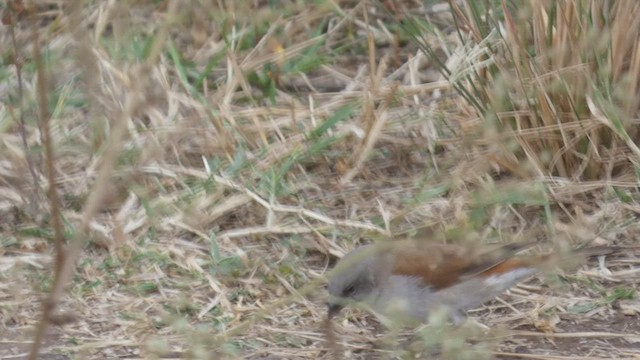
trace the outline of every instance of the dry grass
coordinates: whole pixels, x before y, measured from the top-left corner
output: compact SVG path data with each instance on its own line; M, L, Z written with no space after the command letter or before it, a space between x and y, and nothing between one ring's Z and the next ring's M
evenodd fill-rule
M40 330L45 358L208 358L295 359L332 357L324 333L324 274L337 258L358 244L382 238L430 234L434 241L479 242L510 241L534 229L544 229L546 248L594 240L601 244L636 245L638 202L638 104L640 5L630 1L503 2L485 10L476 1L422 3L418 1L234 2L98 1L87 4L43 0L6 2L2 7L0 97L0 358L24 358ZM410 335L390 336L370 315L349 311L334 326L338 353L345 358L432 358L467 359L491 358L558 359L639 358L638 254L631 252L591 263L561 276L540 276L471 314L492 329L488 334L469 327L453 329L435 324ZM43 309L49 326L39 325Z

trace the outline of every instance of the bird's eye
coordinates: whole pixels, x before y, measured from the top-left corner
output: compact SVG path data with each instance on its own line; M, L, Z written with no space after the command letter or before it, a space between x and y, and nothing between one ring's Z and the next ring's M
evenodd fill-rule
M352 284L345 288L345 289L343 293L348 296L353 294L355 291L355 285Z

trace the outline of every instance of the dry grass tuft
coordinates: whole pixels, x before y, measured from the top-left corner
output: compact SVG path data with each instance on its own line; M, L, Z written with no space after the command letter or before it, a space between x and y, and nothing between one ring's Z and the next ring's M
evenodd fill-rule
M353 309L326 329L324 275L337 258L358 244L389 237L428 236L434 241L503 243L541 231L547 247L585 243L635 245L638 234L637 147L640 5L630 1L503 2L489 9L474 1L426 4L416 1L232 2L122 1L72 2L11 0L1 6L0 137L0 357L10 359L35 354L40 332L43 358L243 358L256 359L349 358L525 358L536 359L637 358L638 254L632 252L590 263L571 273L535 278L471 314L493 330L486 334L473 327L428 326L413 333L388 333L371 317Z
M521 2L501 1L501 7L488 7L472 0L460 3L452 3L457 32L452 32L438 47L446 47L450 55L444 60L436 47L420 37L424 32L416 34L423 49L436 61L441 71L465 101L461 106L470 107L475 119L453 117L449 124L456 125L456 134L481 153L485 161L496 165L497 169L526 179L554 176L572 180L628 180L636 178L631 168L638 161L636 121L638 110L639 47L636 40L640 32L640 6L633 2L566 1L556 2ZM420 31L419 23L410 23L409 29Z

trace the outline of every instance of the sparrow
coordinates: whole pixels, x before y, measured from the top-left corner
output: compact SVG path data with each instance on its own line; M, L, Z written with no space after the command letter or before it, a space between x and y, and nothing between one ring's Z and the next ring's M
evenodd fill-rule
M437 310L443 309L454 324L460 324L466 320L466 311L475 308L496 297L511 287L539 272L558 256L548 255L517 257L517 253L534 244L509 244L487 251L480 251L463 246L448 244L434 244L418 240L398 240L381 242L356 248L343 257L329 274L328 281L329 302L327 319L333 318L345 306L354 303L363 304L384 320L403 323L427 323L430 315ZM588 256L607 253L606 248L600 247L580 252Z

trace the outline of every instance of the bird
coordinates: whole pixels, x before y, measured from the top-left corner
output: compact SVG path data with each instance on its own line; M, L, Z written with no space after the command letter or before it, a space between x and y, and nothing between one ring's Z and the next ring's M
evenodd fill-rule
M436 244L414 239L383 241L358 247L341 258L328 275L328 287L329 296L327 319L333 318L347 305L358 304L370 310L382 320L403 324L413 324L428 323L430 315L442 310L453 324L458 325L466 321L466 311L475 308L496 297L513 286L539 272L559 258L568 259L578 254L589 256L606 254L615 251L603 246L583 249L565 257L552 255L516 256L520 252L530 247L532 243L512 243L485 250L452 244Z

